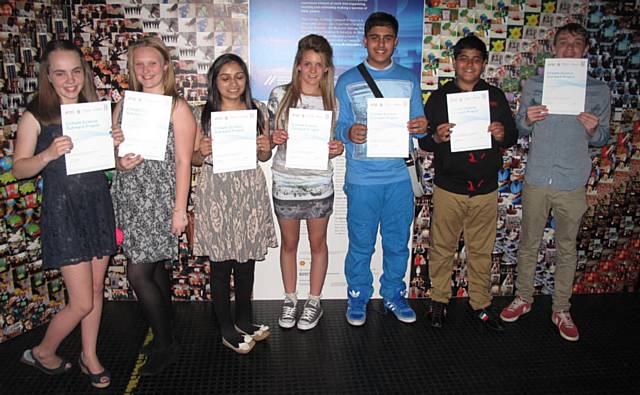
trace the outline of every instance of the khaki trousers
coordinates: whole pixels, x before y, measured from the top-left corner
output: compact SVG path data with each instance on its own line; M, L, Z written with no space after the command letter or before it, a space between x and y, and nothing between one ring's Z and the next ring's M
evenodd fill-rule
M555 232L556 252L556 259L554 275L554 290L552 310L556 312L568 310L570 306L570 300L577 263L576 240L582 218L587 208L586 199L586 192L584 187L571 191L557 191L547 187L539 187L525 182L523 189L522 216L520 241L517 264L516 294L529 303L533 302L535 268L538 262L538 252L550 210L556 222Z
M471 307L476 310L484 308L491 304L492 297L490 291L491 257L496 236L497 206L497 191L482 195L478 195L471 197L454 193L435 187L433 197L433 217L431 231L432 247L429 253L429 273L432 287L431 292L432 300L444 303L448 303L451 296L451 286L453 259L457 249L461 232L463 232L467 257L467 268L470 302Z

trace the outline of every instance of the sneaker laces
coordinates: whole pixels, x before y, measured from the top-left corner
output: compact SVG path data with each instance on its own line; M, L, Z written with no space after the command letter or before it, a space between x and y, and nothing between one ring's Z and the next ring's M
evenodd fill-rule
M317 314L318 310L318 303L314 301L310 301L305 304L300 320L303 321L312 322Z
M560 319L560 325L562 325L566 327L571 328L575 326L569 313L565 312L558 312L557 315Z
M296 307L294 303L289 299L288 298L283 305L282 309L282 313L281 317L284 319L295 319L296 309Z
M509 308L513 310L515 310L528 303L520 297L519 296L515 298L510 305Z

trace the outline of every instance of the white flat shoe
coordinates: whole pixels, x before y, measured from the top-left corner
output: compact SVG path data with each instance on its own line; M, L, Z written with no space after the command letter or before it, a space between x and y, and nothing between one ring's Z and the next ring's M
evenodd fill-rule
M270 335L269 326L260 324L259 326L254 324L254 327L259 327L251 334L249 334L244 331L237 326L235 326L236 331L244 335L248 335L249 336L255 341L261 341L265 339Z
M222 343L227 347L240 354L247 354L252 350L255 345L255 343L252 337L248 335L243 335L243 342L236 347L230 343L222 336Z

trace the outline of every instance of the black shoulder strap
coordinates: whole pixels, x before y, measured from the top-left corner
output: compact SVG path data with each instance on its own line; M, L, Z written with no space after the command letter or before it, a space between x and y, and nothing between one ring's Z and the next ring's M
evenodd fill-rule
M383 98L383 96L381 92L377 86L375 82L366 68L367 67L363 64L365 63L360 63L357 67L359 71L361 74L376 98Z

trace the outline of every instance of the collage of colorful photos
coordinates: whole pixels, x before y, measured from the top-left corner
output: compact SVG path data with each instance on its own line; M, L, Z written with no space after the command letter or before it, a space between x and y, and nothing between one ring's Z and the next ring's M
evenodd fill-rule
M531 76L541 73L545 58L550 55L554 27L570 22L585 23L590 35L590 76L608 82L612 90L611 142L603 149L593 150L593 169L588 188L590 209L585 216L578 242L579 265L575 290L582 293L637 291L640 225L640 217L636 205L640 160L640 112L638 108L638 65L640 46L640 12L636 1L589 1L584 0L440 1L426 0L423 51L422 86L427 95L453 78L452 47L460 37L475 33L488 44L489 60L483 78L504 90L513 109L517 108L522 82ZM517 145L503 153L503 167L499 173L499 190L497 238L494 248L491 282L494 295L509 295L514 293L521 214L521 198L529 139L520 139ZM417 297L428 296L428 232L431 210L430 195L417 202L414 230L410 293ZM535 284L538 292L548 294L553 291L553 275L555 260L554 222L551 216L541 246ZM461 296L466 295L466 254L462 240L452 274L452 293ZM421 163L425 169L425 189L430 193L432 188L433 170L429 153Z
M194 105L206 100L206 72L215 58L224 53L232 52L246 58L248 54L248 0L173 1L129 0L88 0L69 2L57 0L35 0L17 1L9 0L0 4L0 109L0 143L2 147L0 154L0 278L0 342L45 322L64 305L64 285L58 272L41 270L40 251L39 204L41 200L42 179L17 182L11 174L13 146L19 118L37 87L40 54L48 41L57 38L70 38L81 48L95 75L94 82L102 100L117 102L128 87L127 50L129 43L144 35L159 35L171 50L180 94ZM205 277L198 275L200 268L194 258L189 261L188 250L184 249L180 259L185 261L176 270L174 292L177 300L202 300L205 296ZM131 300L135 297L126 279L124 254L115 255L106 277L105 295L108 300Z
M171 51L180 94L194 104L206 100L206 71L218 55L233 52L244 58L248 56L248 1L216 0L205 1L197 0L186 2L175 0L171 1L105 0L84 2L73 6L73 41L82 48L87 58L92 64L96 77L96 84L101 98L116 102L120 100L123 92L127 87L127 45L140 37L151 34L160 36Z
M55 1L7 1L0 6L0 153L0 342L29 330L49 320L65 304L64 283L58 271L43 271L40 256L40 230L39 223L42 186L42 178L17 181L11 173L14 142L18 119L25 109L30 97L37 88L37 77L39 73L39 57L44 46L55 37L66 37L67 25L65 12Z

